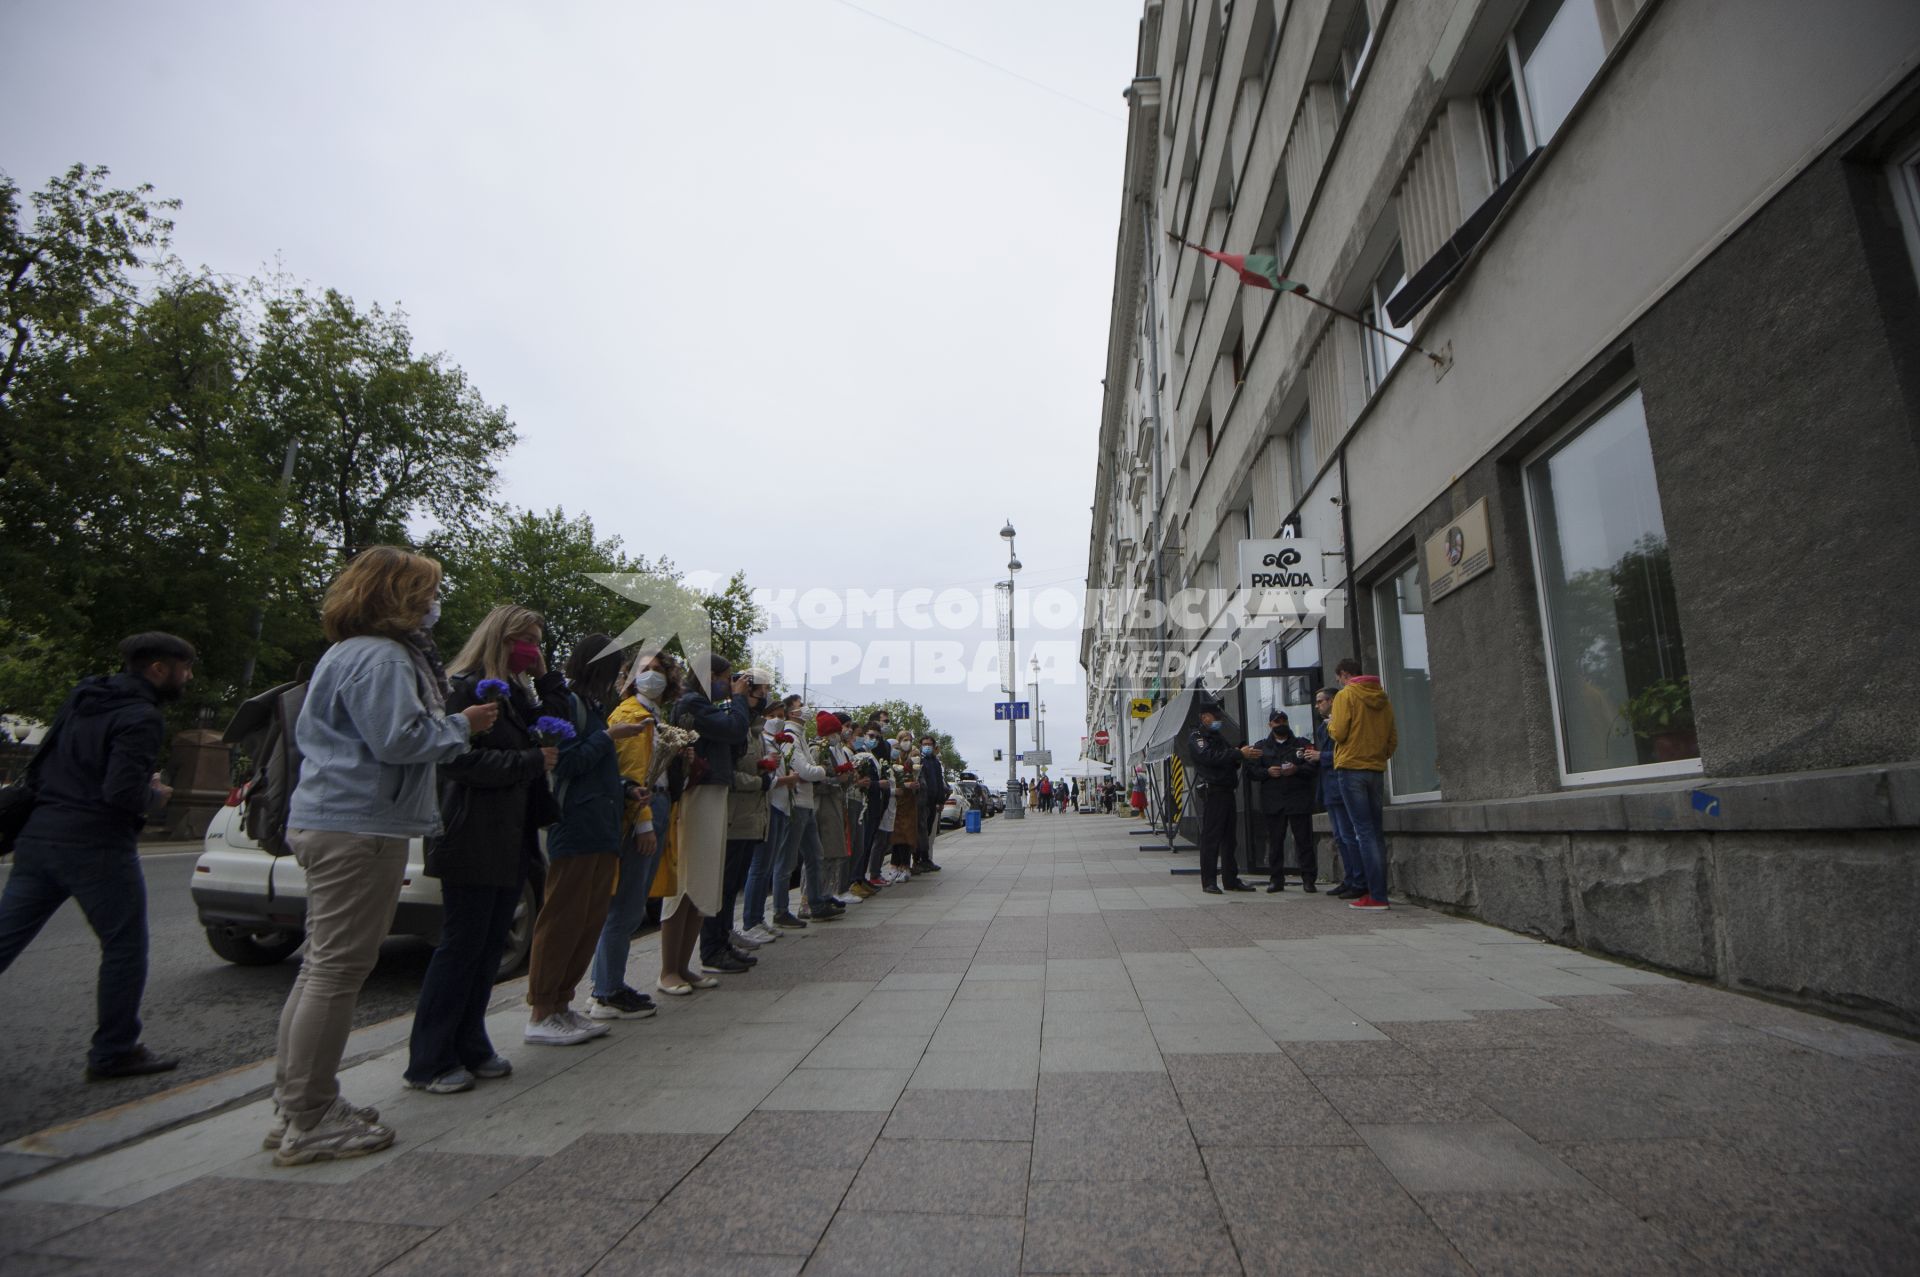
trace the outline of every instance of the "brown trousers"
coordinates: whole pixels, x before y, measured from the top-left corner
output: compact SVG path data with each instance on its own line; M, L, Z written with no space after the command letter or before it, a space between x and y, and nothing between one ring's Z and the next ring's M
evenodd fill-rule
M592 961L615 887L619 858L615 852L599 854L569 855L555 858L548 867L544 900L536 920L529 961L528 1001L537 1020L566 1009L573 1000L578 985Z

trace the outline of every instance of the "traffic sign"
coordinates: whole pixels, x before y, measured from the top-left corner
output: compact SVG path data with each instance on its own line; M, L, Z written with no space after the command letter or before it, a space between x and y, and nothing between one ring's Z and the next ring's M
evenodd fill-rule
M1132 698L1129 703L1129 712L1131 717L1135 719L1144 719L1151 716L1153 712L1153 705L1151 700L1147 698Z
M1106 747L1110 742L1110 733L1104 729L1100 729L1095 732L1093 738L1097 746Z
M1009 702L996 702L994 708L994 717L996 721L1015 720L1024 720L1029 718L1030 703L1025 701L1013 701Z
M1047 749L1026 750L1021 757L1028 763L1036 765L1050 765L1052 761L1051 751Z

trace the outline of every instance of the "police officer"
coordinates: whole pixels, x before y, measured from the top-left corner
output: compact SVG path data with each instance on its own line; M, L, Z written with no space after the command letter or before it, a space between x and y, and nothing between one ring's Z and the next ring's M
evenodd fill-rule
M1270 715L1270 734L1241 752L1246 756L1246 769L1253 779L1268 835L1269 893L1284 891L1285 842L1291 830L1299 872L1306 891L1316 892L1317 862L1312 824L1317 788L1317 766L1309 758L1312 742L1291 732L1287 713L1276 708Z
M1189 742L1202 801L1201 870L1203 892L1218 895L1224 890L1249 892L1254 889L1240 880L1235 855L1236 794L1244 751L1236 750L1225 738L1226 721L1222 705L1216 701L1206 701L1200 706L1199 727L1190 734Z

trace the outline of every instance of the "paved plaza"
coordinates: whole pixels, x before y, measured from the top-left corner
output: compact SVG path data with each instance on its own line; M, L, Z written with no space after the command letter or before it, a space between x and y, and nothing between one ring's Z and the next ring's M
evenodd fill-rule
M758 1274L1915 1272L1920 1266L1920 1050L1906 1041L1412 907L1362 914L1319 894L1202 896L1198 883L1111 816L992 820L982 835L946 834L935 851L944 868L762 950L758 969L579 1048L521 1046L524 1011L503 1005L490 1023L516 1074L451 1098L403 1091L397 1052L346 1072L345 1091L399 1129L396 1148L368 1159L283 1171L260 1149L270 1110L263 1099L0 1191L0 1273L389 1274ZM649 945L636 947L635 985L656 961Z

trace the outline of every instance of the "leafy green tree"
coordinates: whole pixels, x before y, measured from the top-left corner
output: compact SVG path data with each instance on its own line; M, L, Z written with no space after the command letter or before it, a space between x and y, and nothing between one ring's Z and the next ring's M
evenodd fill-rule
M764 630L766 622L764 614L754 602L743 571L737 571L720 591L704 593L701 600L712 621L712 648L739 669L745 668L752 660L752 639Z
M968 770L965 761L958 753L951 734L934 730L923 708L917 704L896 698L864 705L853 712L855 722L864 723L876 713L884 710L889 715L889 732L896 735L903 729L910 731L916 743L924 736L931 734L935 738L941 759L950 781L957 779L961 771Z

